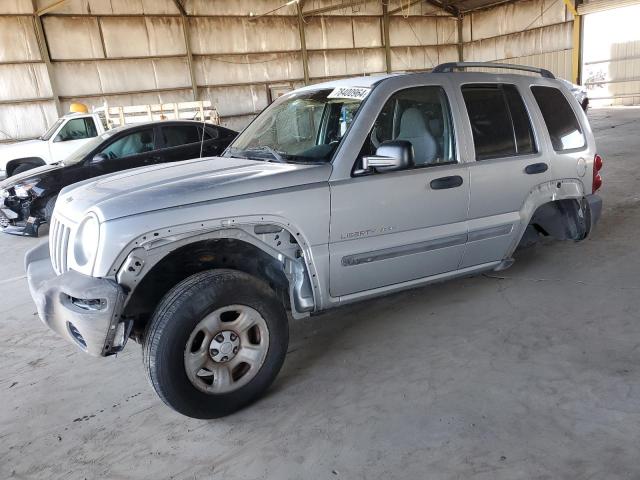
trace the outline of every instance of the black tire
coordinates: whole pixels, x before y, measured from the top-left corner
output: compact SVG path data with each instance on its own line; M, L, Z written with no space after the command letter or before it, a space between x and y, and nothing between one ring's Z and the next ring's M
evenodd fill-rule
M22 163L15 167L12 172L11 176L13 176L27 171L36 168L36 165L35 165L28 163Z
M581 104L581 106L582 108L585 113L588 111L589 103L588 97L586 100L585 98Z
M225 269L203 271L191 276L178 284L164 296L149 322L143 340L143 362L149 381L160 398L169 406L180 413L193 418L206 419L222 417L238 410L259 398L273 382L283 364L287 349L289 333L286 313L275 293L264 281L242 272ZM269 333L268 349L263 363L253 378L246 384L228 393L208 394L195 387L188 377L185 366L185 349L191 334L202 319L210 313L227 305L245 305L256 310L265 320Z
M48 223L50 222L54 209L57 198L57 195L50 197L47 201L43 210L44 220Z

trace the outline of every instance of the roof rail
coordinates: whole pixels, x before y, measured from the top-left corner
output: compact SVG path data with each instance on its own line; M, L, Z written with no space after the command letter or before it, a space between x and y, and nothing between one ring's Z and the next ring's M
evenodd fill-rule
M455 69L462 68L476 67L485 68L494 68L516 70L526 71L540 74L543 77L552 79L556 78L552 72L546 69L534 67L518 65L487 62L450 62L437 65L432 71L434 73L447 73L451 72Z

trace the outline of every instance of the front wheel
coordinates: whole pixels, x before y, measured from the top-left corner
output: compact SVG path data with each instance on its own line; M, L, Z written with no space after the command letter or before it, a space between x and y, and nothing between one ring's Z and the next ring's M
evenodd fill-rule
M43 210L43 212L44 218L46 222L50 223L53 213L57 199L57 195L54 195L48 199Z
M150 382L159 397L168 405L180 413L195 418L215 418L230 414L260 397L276 377L284 361L288 344L288 322L283 306L272 289L264 282L243 272L222 269L202 272L185 279L168 292L160 303L148 325L143 342L143 362Z

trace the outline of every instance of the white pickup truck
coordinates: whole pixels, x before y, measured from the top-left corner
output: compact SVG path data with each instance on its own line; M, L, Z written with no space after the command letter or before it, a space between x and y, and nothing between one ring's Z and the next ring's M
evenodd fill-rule
M63 160L91 139L105 132L106 126L98 113L70 113L58 119L43 135L36 139L19 142L0 147L0 180L18 173L47 164L51 164Z
M220 121L217 111L211 105L210 101L186 102L128 106L110 106L106 104L90 113L84 104L72 104L71 108L76 111L60 117L40 138L0 146L0 180L36 167L63 161L91 139L115 127L127 124L158 120L181 119L196 119L216 124Z

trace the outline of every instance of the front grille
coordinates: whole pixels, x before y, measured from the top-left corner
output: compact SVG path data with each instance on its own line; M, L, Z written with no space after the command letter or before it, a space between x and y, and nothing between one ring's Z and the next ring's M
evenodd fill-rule
M71 229L63 223L54 215L51 220L49 234L49 246L52 265L55 272L59 275L67 271L68 271L67 262L67 254L69 242L69 238Z

